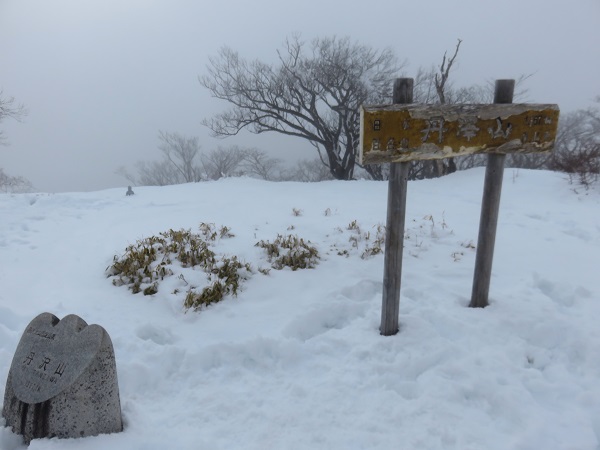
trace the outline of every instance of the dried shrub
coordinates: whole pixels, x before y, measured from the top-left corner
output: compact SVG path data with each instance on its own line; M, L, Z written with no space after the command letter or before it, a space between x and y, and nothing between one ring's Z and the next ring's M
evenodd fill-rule
M221 301L226 295L237 296L242 280L246 280L251 272L251 266L247 263L240 262L236 256L222 258L217 264L213 265L209 276L212 283L207 287L203 288L201 292L191 289L188 292L184 301L184 307L189 309L192 308L196 311L203 307Z
M577 182L587 189L600 178L600 112L596 107L586 110L579 110L562 116L559 125L553 157L550 163L550 169L564 172L568 174L571 182Z
M314 268L320 258L317 249L311 243L295 235L278 235L276 239L272 242L262 240L255 245L266 250L268 260L271 264L271 267L277 270L281 270L285 267L289 267L293 270L301 269Z
M567 173L571 182L575 181L587 189L593 183L600 179L600 144L588 143L589 144L569 151L557 152L553 161L552 169Z
M332 246L333 250L340 256L349 257L351 252L355 249L358 251L362 250L359 256L363 259L368 259L379 254L384 254L386 229L383 224L378 224L373 226L374 232L370 231L363 231L357 220L352 220L344 230L339 227L335 230L341 233L349 232L350 234L348 241L351 247L350 249L339 249L337 245Z
M378 224L375 228L375 235L368 245L367 244L361 256L362 259L367 259L376 255L384 253L386 233L386 228L383 224ZM371 237L370 232L366 236L366 240L369 241Z
M139 240L135 244L128 246L123 256L114 256L113 262L106 270L107 277L113 277L113 285L118 286L126 285L135 294L141 292L145 295L152 295L158 293L160 282L166 277L174 275L177 268L198 268L207 274L209 285L200 291L191 285L184 301L184 307L196 309L221 300L228 295L236 296L243 280L247 279L251 270L250 264L242 262L235 256L217 258L215 253L208 247L218 238L233 237L228 227L217 228L212 224L201 223L199 235L188 230L172 230ZM177 276L188 286L185 276L181 273Z

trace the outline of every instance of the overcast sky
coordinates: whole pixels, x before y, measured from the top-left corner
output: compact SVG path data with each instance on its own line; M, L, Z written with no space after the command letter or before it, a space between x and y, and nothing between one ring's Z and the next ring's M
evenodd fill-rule
M315 158L314 148L293 138L258 136L247 133L225 140L213 139L200 120L227 108L227 104L211 98L208 91L199 85L198 76L205 73L207 60L226 44L247 57L272 61L286 36L298 31L306 41L317 36L343 35L378 48L391 47L400 59L408 61L405 76L413 76L419 68L439 64L444 51L452 52L458 38L464 40L452 77L457 85L481 84L499 78L516 78L522 74L535 74L527 81L528 102L558 103L563 112L590 107L595 96L600 95L600 0L436 0L407 2L402 0L305 0L291 3L280 0L203 0L0 0L0 89L26 106L30 114L20 123L8 119L0 124L11 145L0 148L0 165L8 174L25 176L41 191L53 192L94 190L127 185L127 181L114 173L119 166L133 167L136 161L159 159L157 132L161 130L199 137L205 150L231 144L258 147L280 157Z

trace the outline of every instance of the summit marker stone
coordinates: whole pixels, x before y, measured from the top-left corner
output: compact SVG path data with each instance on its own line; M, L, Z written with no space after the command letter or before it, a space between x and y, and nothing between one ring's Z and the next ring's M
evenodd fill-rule
M15 433L23 435L25 442L29 443L32 439L49 437L75 438L122 431L123 427L114 352L111 340L105 329L98 325L89 325L77 315L68 315L61 320L49 313L41 313L29 323L17 347L7 379L2 415Z

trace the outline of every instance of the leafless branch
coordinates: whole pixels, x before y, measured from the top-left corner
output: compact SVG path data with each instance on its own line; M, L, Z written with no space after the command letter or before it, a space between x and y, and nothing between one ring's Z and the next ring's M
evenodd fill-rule
M359 120L359 107L362 103L389 100L393 81L400 67L390 49L378 51L364 45L352 43L349 38L319 38L307 44L296 35L288 38L281 49L277 51L278 64L268 64L258 61L249 61L240 57L237 52L227 48L222 48L217 57L210 59L206 75L199 77L200 83L209 90L214 97L227 101L231 108L202 122L212 130L213 135L222 137L234 135L245 129L255 133L274 132L307 140L317 148L322 159L329 167L333 176L339 179L352 178L358 150Z
M21 104L17 104L14 97L7 97L3 95L3 91L0 89L0 123L7 118L11 118L15 120L20 121L27 113L26 108ZM7 145L2 130L0 130L0 145Z
M441 104L446 104L445 91L446 84L449 76L450 70L455 61L459 51L462 40L459 38L453 56L449 59L447 59L447 55L445 51L440 68L439 74L436 72L435 79L435 85L439 100Z

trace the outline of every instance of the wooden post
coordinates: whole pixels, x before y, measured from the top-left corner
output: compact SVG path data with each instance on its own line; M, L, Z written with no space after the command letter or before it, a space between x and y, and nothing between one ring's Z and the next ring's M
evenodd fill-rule
M494 249L504 169L505 154L496 154L490 153L488 157L484 185L481 214L473 283L470 307L486 307L488 303ZM503 104L512 103L515 80L496 80L494 102Z
M384 271L382 309L380 333L385 336L395 335L399 329L399 310L401 279L403 248L406 208L406 198L408 175L410 165L409 161L399 163L391 163L388 188L387 218L384 263ZM393 92L393 104L408 104L413 102L413 78L400 78L395 81Z

